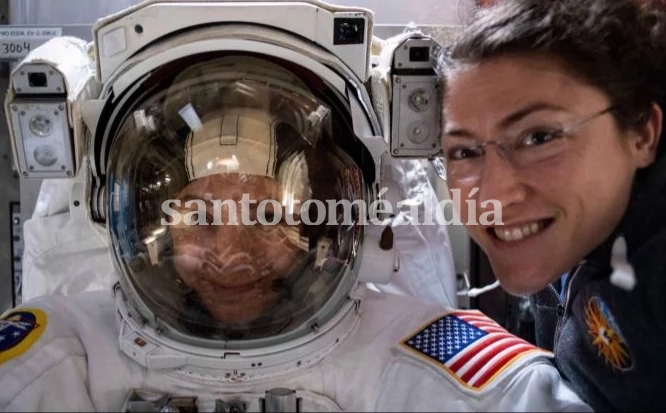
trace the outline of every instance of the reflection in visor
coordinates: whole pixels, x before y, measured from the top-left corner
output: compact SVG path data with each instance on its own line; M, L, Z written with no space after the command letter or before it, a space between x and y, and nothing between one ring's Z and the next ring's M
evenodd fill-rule
M364 179L352 156L359 156L348 144L354 137L345 113L339 113L309 90L296 76L278 65L253 57L236 56L211 60L189 67L140 103L122 123L111 151L108 176L110 193L109 228L123 283L137 292L134 298L165 324L183 334L199 338L225 340L244 340L264 338L295 331L316 320L323 323L346 298L346 291L336 294L341 285L351 288L349 268L355 256L361 226L342 222L340 210L324 211L325 219L319 224L314 203L305 208L306 201L352 201L365 198ZM271 224L245 224L261 217ZM354 220L359 220L359 211L354 209Z

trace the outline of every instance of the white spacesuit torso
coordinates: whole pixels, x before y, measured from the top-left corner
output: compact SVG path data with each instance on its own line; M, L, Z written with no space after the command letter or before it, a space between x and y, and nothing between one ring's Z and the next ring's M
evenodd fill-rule
M548 354L506 333L489 319L474 311L446 313L439 307L420 303L410 298L362 289L363 300L359 319L346 337L338 343L318 362L275 375L243 381L190 375L174 370L147 370L119 351L117 313L112 294L106 291L90 292L71 297L53 296L39 298L6 314L0 325L0 372L0 409L4 411L120 411L133 390L154 401L164 395L196 398L200 411L214 411L216 401L226 406L242 404L247 411L261 411L260 401L268 390L279 388L294 390L301 401L301 411L591 411L566 385L550 362Z

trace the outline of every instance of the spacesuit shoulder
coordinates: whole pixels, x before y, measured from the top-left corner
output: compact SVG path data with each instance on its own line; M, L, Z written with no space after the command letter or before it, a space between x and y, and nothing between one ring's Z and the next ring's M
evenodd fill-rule
M34 299L4 313L0 318L0 410L16 401L18 395L45 387L44 378L63 373L69 368L74 375L78 369L70 367L84 363L87 352L83 336L100 336L101 327L97 329L89 326L103 324L95 318L105 307L100 295L91 293L82 300L61 296L45 296Z
M403 338L398 344L399 348L409 356L432 367L458 388L466 393L478 394L494 388L502 379L517 373L523 367L530 363L540 360L544 361L551 358L552 354L510 333L493 320L477 310L452 310L435 316Z

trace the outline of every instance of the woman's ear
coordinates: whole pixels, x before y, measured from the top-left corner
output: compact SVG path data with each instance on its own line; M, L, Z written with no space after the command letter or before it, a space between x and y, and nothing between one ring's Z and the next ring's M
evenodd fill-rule
M661 108L657 103L653 103L649 113L648 121L640 128L636 130L636 139L631 141L631 149L633 153L637 168L644 168L650 165L655 161L663 127L663 113Z

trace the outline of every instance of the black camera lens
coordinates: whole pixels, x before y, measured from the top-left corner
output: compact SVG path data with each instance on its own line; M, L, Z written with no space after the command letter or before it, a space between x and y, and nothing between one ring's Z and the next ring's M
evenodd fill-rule
M334 44L337 45L363 44L365 40L365 20L361 18L336 18L334 21Z
M28 79L30 87L46 87L47 85L47 78L46 73L42 72L30 72L32 73L28 73Z
M427 47L411 47L409 50L409 58L411 62L428 62L430 58L430 48L426 46Z

